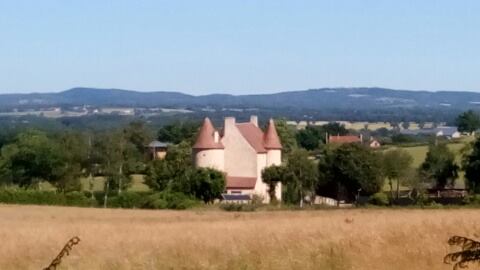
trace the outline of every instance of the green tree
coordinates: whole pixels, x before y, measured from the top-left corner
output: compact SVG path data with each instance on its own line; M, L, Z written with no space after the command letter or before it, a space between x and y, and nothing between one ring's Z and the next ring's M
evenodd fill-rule
M191 157L192 154L191 147L188 142L183 142L177 145L171 145L168 149L164 160L156 160L148 164L146 179L146 184L151 188L155 190L161 191L167 188L171 188L172 183L182 185L185 183L185 179L190 179L193 169ZM177 191L181 191L179 187Z
M458 170L459 166L455 163L455 157L454 153L449 150L446 144L442 143L437 145L431 144L429 147L425 160L422 164L420 168L422 174L429 180L434 182L437 188L443 189L447 186L453 187L456 179L458 176Z
M456 123L460 132L467 132L471 134L480 128L480 117L477 113L472 110L469 110L459 115L456 120Z
M336 197L340 200L344 198L352 201L356 195L360 193L369 196L374 194L382 190L384 181L382 170L381 160L379 154L364 146L359 144L344 144L336 148L325 150L318 164L320 175L319 180L318 193Z
M128 170L125 170L131 163L136 161L137 152L135 146L126 139L122 130L116 130L99 134L94 137L93 149L91 159L96 165L98 174L105 176L105 191L104 206L105 208L108 197L108 193L113 189L117 189L119 193L129 185L131 180Z
M191 148L188 142L183 142L179 144L170 146L164 160L157 160L153 161L148 165L146 177L146 184L151 188L158 191L162 191L166 190L174 192L179 192L191 196L208 203L220 197L225 188L225 177L223 173L217 170L209 168L193 168L191 160Z
M472 192L476 193L480 193L480 138L477 138L472 144L470 151L464 153L463 162L463 168L465 172L466 183L468 187Z
M37 131L28 131L19 134L13 143L4 146L1 151L0 168L1 176L4 183L9 183L18 185L21 187L31 187L36 185L41 181L47 181L55 185L65 174L66 161L59 145L47 137L45 133Z
M65 162L63 170L64 170L63 175L56 183L56 187L61 191L65 191L80 190L81 186L80 182L80 178L83 174L84 170L89 168L89 164L88 159L90 150L87 137L82 133L70 131L66 131L54 138L58 144L64 160Z
M348 130L341 123L331 122L327 124L322 126L308 126L303 130L298 131L296 136L298 144L302 147L308 150L314 150L318 148L321 144L326 142L326 135L338 135L342 136L348 134Z
M164 159L159 160L153 160L147 167L145 178L145 184L149 186L152 190L161 191L165 190L168 186L174 175L170 168L168 161Z
M285 174L283 178L286 184L285 186L286 198L287 200L292 199L300 203L300 207L303 207L304 198L307 194L312 198L314 197L318 179L318 171L314 162L310 159L307 151L303 149L294 150L288 157L286 164ZM294 194L287 194L292 193Z
M143 154L145 150L145 146L152 140L152 136L151 132L147 127L144 121L131 121L125 128L124 126L123 132L126 140L135 147L138 153Z
M166 142L170 142L176 144L177 144L183 141L187 141L193 143L194 140L199 129L199 123L186 121L187 122L177 122L161 127L158 132L157 135L158 140Z
M183 183L178 190L178 191L183 193L187 195L191 195L198 199L203 201L206 203L210 203L219 198L225 189L225 177L224 173L214 169L210 168L198 168L190 170L186 177L178 180L181 180L177 183ZM176 185L177 187L180 185Z
M388 151L384 153L382 158L383 162L383 171L385 176L388 180L390 188L391 199L393 196L393 181L397 182L396 183L396 199L400 198L399 197L399 192L400 182L406 178L409 174L413 160L412 156L404 150L400 149L394 149Z
M276 119L275 122L276 129L281 142L283 147L282 152L285 155L287 155L292 151L297 148L297 142L295 136L295 128L287 125L287 121L283 118L280 119Z
M276 189L279 183L283 182L286 174L286 169L284 166L278 165L271 165L273 166L266 167L262 172L262 181L268 185L268 193L270 198L270 202L275 204L278 200L276 196Z
M325 125L322 126L321 129L320 135L322 136L322 140L325 141L325 134L332 135L338 135L343 136L348 134L348 130L346 129L344 125L336 122L330 122Z
M322 139L322 135L321 134L322 130L318 127L308 126L305 129L298 131L296 135L296 139L299 145L303 148L309 150L313 150L318 148Z

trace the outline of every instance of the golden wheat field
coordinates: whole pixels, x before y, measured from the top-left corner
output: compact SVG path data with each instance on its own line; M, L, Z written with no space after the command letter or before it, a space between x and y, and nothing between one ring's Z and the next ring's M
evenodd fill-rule
M442 258L447 252L455 250L447 245L448 237L457 234L480 239L480 210L390 210L362 209L295 211L278 211L246 213L233 213L216 210L163 211L132 210L2 205L0 209L0 269L44 269L61 249L67 240L73 236L79 236L81 241L62 262L60 269L287 269L453 269L443 263Z

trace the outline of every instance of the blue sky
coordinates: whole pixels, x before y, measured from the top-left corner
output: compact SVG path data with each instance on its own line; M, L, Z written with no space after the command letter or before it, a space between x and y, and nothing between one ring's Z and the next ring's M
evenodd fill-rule
M13 92L43 92L58 91L77 86L145 90L180 91L193 94L202 94L216 92L239 94L248 93L263 93L324 87L347 87L376 86L400 89L449 90L480 91L480 1L415 0L390 1L346 0L318 1L242 0L197 1L87 0L83 1L45 0L0 0L0 93Z

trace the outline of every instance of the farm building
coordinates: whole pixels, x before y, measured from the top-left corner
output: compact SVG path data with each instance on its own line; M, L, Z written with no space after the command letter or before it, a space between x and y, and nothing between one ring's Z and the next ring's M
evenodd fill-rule
M380 142L377 140L372 138L369 143L369 147L372 148L380 148L381 146Z
M442 136L450 138L460 138L461 134L456 127L444 126L428 129L406 130L401 130L400 132L401 134L414 136L421 135L434 135L438 137L442 137Z
M164 142L156 141L151 141L147 146L150 158L153 160L160 159L164 159L166 155L168 146L169 144Z
M250 121L245 123L237 123L234 117L226 117L224 121L224 129L220 132L215 129L209 118L205 118L196 141L193 147L193 157L195 166L200 167L213 168L222 171L226 173L226 193L229 195L237 195L240 197L246 197L243 195L258 195L262 197L265 203L269 201L268 191L268 187L262 180L261 174L263 169L269 166L281 164L281 151L282 147L273 120L270 120L264 133L258 126L258 120L256 116L251 116ZM281 183L276 189L276 197L281 200ZM232 196L228 196L230 199L235 200Z

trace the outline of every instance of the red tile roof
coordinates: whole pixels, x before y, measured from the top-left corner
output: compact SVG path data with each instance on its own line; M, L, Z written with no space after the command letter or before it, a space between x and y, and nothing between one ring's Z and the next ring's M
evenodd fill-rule
M275 125L271 118L265 132L265 133L256 125L252 122L240 123L235 124L236 127L245 139L257 153L266 153L268 149L282 149L282 146L276 130ZM223 145L220 141L215 144L214 135L215 129L209 119L205 118L204 122L201 128L198 136L196 142L193 147L195 149L224 149Z
M226 188L229 189L254 189L255 187L256 181L256 177L241 177L231 176L227 176L226 179Z
M242 135L255 150L258 153L266 153L267 151L265 147L264 146L264 135L261 129L256 126L252 123L248 122L249 123L240 123L236 124L236 126Z
M275 125L272 119L270 119L266 130L264 136L264 147L267 149L282 149L282 146L276 130Z
M204 122L199 132L196 142L193 147L195 149L224 149L223 145L220 141L216 142L214 136L215 130L209 118L205 118Z
M346 136L342 136L336 135L338 136L331 136L330 134L328 141L330 143L352 143L361 142L361 137L357 136L348 135Z

